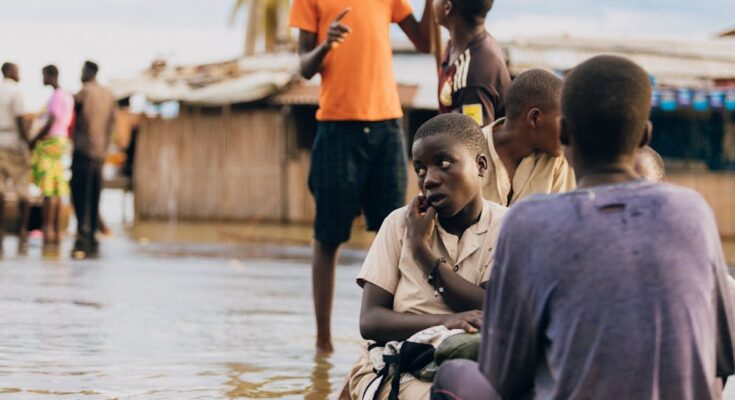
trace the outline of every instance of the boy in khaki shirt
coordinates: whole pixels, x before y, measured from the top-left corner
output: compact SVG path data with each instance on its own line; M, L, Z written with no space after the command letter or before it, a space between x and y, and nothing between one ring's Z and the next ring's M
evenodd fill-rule
M532 194L565 192L571 190L575 187L574 173L563 156L557 123L560 112L559 104L562 81L551 73L540 69L532 69L517 76L508 89L506 100L506 117L483 129L488 144L491 166L483 182L483 193L486 199L508 207L521 199Z
M361 334L367 340L382 343L405 340L419 331L438 325L475 332L483 325L480 313L484 296L484 285L489 279L492 256L502 219L507 209L482 198L481 179L487 170L486 144L481 131L472 118L459 114L443 114L434 118L418 129L412 148L415 171L418 177L421 195L413 200L409 206L396 210L386 218L367 256L357 280L363 291L360 325ZM361 399L367 386L376 376L368 356L368 342L361 347L361 357L349 375L349 398ZM405 374L401 380L399 396L406 399L428 399L430 385ZM389 384L381 388L376 398L386 399L391 388ZM429 283L428 275L436 277Z

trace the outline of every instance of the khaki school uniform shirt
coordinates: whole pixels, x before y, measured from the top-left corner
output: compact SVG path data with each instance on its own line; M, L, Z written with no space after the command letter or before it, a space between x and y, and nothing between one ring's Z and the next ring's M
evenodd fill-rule
M421 314L446 314L452 312L441 297L434 297L434 287L427 282L427 275L424 270L416 261L406 240L406 222L408 210L407 206L394 211L386 218L369 251L357 279L359 285L369 282L392 294L394 298L394 311ZM437 257L442 257L453 266L456 272L466 280L476 285L480 285L488 280L493 251L500 227L500 222L507 209L491 202L485 201L480 220L465 231L461 238L446 232L437 221L431 244L431 248Z
M532 154L523 159L519 165L511 182L507 171L494 146L493 133L499 130L505 122L505 118L500 118L491 125L482 129L488 143L491 168L483 179L483 194L486 199L505 206L510 206L519 200L532 194L559 193L573 190L576 186L576 181L573 170L564 157L551 157L546 154L540 153ZM508 198L512 188L513 193L509 202Z
M408 207L402 207L389 215L383 223L369 251L356 282L362 287L365 282L369 282L394 295L393 308L396 312L420 314L449 314L453 312L441 296L435 297L433 287L427 280L427 276L422 267L418 265L406 240L406 223ZM431 249L437 257L442 257L449 263L455 267L455 271L466 280L478 286L488 281L492 265L492 259L502 220L508 208L485 200L480 219L477 223L465 230L461 238L447 233L437 221L432 240ZM374 376L368 356L366 341L361 347L360 357L350 373L349 390L352 399L359 399ZM409 399L428 399L430 383L420 381L407 374L402 377L399 397ZM378 398L386 399L390 388L390 383L382 388Z

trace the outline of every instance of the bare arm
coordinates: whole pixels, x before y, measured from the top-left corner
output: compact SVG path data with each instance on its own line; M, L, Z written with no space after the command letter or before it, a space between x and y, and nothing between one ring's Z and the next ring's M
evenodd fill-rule
M16 118L16 123L21 140L26 143L30 144L30 142L27 135L27 132L24 119L22 116L20 116Z
M431 36L432 12L431 13L432 0L426 0L425 3L423 13L419 23L412 14L399 22L399 26L411 41L419 52L426 53L432 52Z
M329 46L327 46L327 41L316 47L317 34L316 33L300 30L299 37L300 72L300 74L306 79L310 79L320 71L322 67L323 61L329 51Z
M351 29L339 21L351 10L346 7L335 19L330 26L327 35L327 40L317 46L317 33L303 30L299 30L299 39L300 73L306 79L310 79L319 72L321 71L324 60L329 51L335 48L346 39Z
M34 146L36 142L42 140L49 134L50 130L53 125L55 121L55 116L53 113L49 113L47 122L36 137L30 139L31 146Z
M403 341L420 331L427 328L439 325L443 325L451 329L464 329L470 332L476 332L476 328L480 328L482 324L482 317L480 311L474 311L457 314L435 315L423 315L404 313L393 311L393 295L372 283L365 282L364 286L360 318L360 331L363 338L381 343L386 343L390 341Z
M441 286L444 290L441 294L443 298L453 311L458 312L473 310L481 310L483 306L485 292L484 288L473 284L463 278L453 270L452 266L446 262L439 262L437 270L439 276L434 279L439 279ZM434 254L429 246L424 243L414 246L413 254L419 264L427 271L431 273L439 258Z

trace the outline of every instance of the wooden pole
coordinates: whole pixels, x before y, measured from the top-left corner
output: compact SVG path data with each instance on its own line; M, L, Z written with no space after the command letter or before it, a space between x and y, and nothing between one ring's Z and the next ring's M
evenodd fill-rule
M441 28L436 21L433 11L434 10L430 8L431 32L431 37L432 51L434 54L436 64L437 72L441 65L444 48L441 33ZM431 7L431 3L427 2L426 6Z

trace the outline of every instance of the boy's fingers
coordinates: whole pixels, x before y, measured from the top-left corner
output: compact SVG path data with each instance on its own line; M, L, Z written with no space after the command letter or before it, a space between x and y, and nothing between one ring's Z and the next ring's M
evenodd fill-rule
M330 33L340 35L347 35L351 32L350 28L344 25L340 24L335 24L330 27Z
M436 215L436 210L433 206L429 206L427 209L425 214L427 218L429 218L433 219Z
M461 329L465 330L466 332L471 333L476 330L471 324L466 321L463 321L461 325Z
M409 206L409 213L414 215L418 215L420 212L420 196L416 196L410 201Z
M346 7L345 9L338 14L334 21L337 22L341 21L346 15L348 13L352 10L351 9L350 7Z

